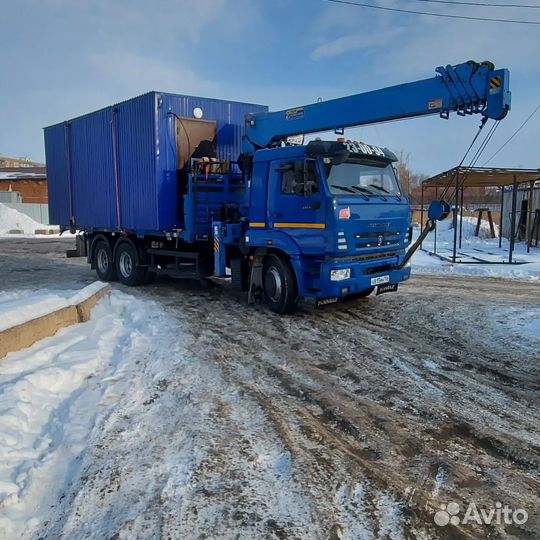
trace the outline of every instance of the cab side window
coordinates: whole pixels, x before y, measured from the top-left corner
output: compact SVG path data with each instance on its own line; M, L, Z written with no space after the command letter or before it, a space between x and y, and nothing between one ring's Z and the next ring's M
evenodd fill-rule
M281 173L281 194L294 194L294 187L295 179L293 170L288 170L290 171L285 171Z
M305 166L305 179L304 177L306 193L309 194L314 194L319 193L319 187L318 178L315 160L311 159L307 159Z
M281 194L291 195L298 194L299 188L303 180L303 161L297 161L291 163L285 164L280 167L281 175Z
M314 160L303 160L281 165L277 170L281 173L281 193L287 195L291 195L308 196L319 191L315 162Z

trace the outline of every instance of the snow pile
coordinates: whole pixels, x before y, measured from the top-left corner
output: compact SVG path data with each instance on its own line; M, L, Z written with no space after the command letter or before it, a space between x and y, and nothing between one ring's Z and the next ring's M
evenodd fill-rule
M85 446L87 435L93 424L98 411L96 406L106 389L103 384L88 388L90 379L98 372L105 372L105 377L115 374L120 357L115 348L135 330L127 323L133 318L125 313L135 300L118 292L114 297L105 299L95 307L91 321L62 330L28 349L10 354L0 363L0 431L2 439L0 448L0 538L28 537L27 533L47 518L51 501L56 500L57 495L52 486L59 488L72 477L75 458ZM138 318L144 313L139 305Z
M0 234L4 234L9 233L10 230L23 230L25 234L34 234L35 229L40 229L47 228L47 226L37 222L28 216L1 203L0 204Z
M57 310L73 305L77 304L85 300L107 285L101 282L95 282L79 291L69 290L53 291L47 290L15 294L11 293L0 295L0 332L8 328L19 325Z
M491 238L491 230L488 221L482 219L479 231L479 236L475 238L475 233L477 221L477 217L472 217L464 216L461 226L462 234L462 239L469 240L476 238L482 239ZM437 230L439 235L440 234L446 239L448 231L450 231L450 235L453 241L453 218L447 218L446 220L437 223ZM496 236L498 236L499 229L498 225L494 223L494 228ZM460 219L458 216L458 235L459 237Z

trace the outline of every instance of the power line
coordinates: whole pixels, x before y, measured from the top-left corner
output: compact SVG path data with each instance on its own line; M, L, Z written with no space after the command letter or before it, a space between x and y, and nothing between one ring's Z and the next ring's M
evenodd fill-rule
M356 2L349 0L325 0L328 2L339 4L349 5L374 9L396 12L411 14L423 15L457 19L474 20L488 22L513 23L517 24L540 25L540 22L519 20L507 19L486 18L457 15L444 14L403 9L387 7L364 3Z
M516 4L495 3L471 2L462 1L454 0L415 0L418 1L434 3L455 5L476 6L490 7L513 8L521 8L540 9L540 5Z
M509 138L485 163L481 166L486 166L487 162L488 163L503 149L517 134L527 123L534 115L539 109L540 105L537 105L535 109L533 111L527 118Z

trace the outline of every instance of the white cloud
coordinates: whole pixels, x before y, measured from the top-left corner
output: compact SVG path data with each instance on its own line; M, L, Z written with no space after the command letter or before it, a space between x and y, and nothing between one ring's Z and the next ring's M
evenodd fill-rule
M119 50L93 54L89 63L94 72L94 80L106 80L110 95L114 94L116 99L122 99L152 90L187 93L206 95L217 93L218 84L197 75L196 71L177 57L162 59Z
M391 28L375 33L370 33L360 32L356 34L346 35L322 44L315 48L311 55L313 59L317 60L331 57L354 51L366 51L372 49L377 49L388 46L401 35L403 35L403 29L397 28Z
M497 66L523 72L538 71L539 43L537 27L437 18L425 16L397 15L350 7L343 10L333 9L331 18L324 12L316 23L322 42L313 47L312 58L318 60L363 50L377 55L377 60L373 66L378 74L396 79L407 77L411 80L425 74L439 65L460 63L472 59L479 61L490 60ZM464 13L455 9L444 7L447 13ZM482 13L469 13L475 17ZM351 27L355 27L355 33L350 32ZM348 32L343 37L344 28Z

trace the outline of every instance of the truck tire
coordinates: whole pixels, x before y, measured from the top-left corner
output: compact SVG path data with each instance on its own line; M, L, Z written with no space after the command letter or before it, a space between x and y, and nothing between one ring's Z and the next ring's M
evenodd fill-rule
M141 261L137 248L133 244L123 241L118 247L116 251L116 270L119 278L122 283L128 286L135 286L140 285L146 282L148 272L148 268L143 266L139 266Z
M298 289L295 275L290 263L283 258L275 254L270 254L265 257L263 265L263 285L266 302L268 306L273 312L281 314L288 314L295 311L298 301Z
M113 261L112 251L108 242L104 240L99 240L94 247L93 252L95 270L99 278L104 281L113 281L117 280L117 275L116 268Z

